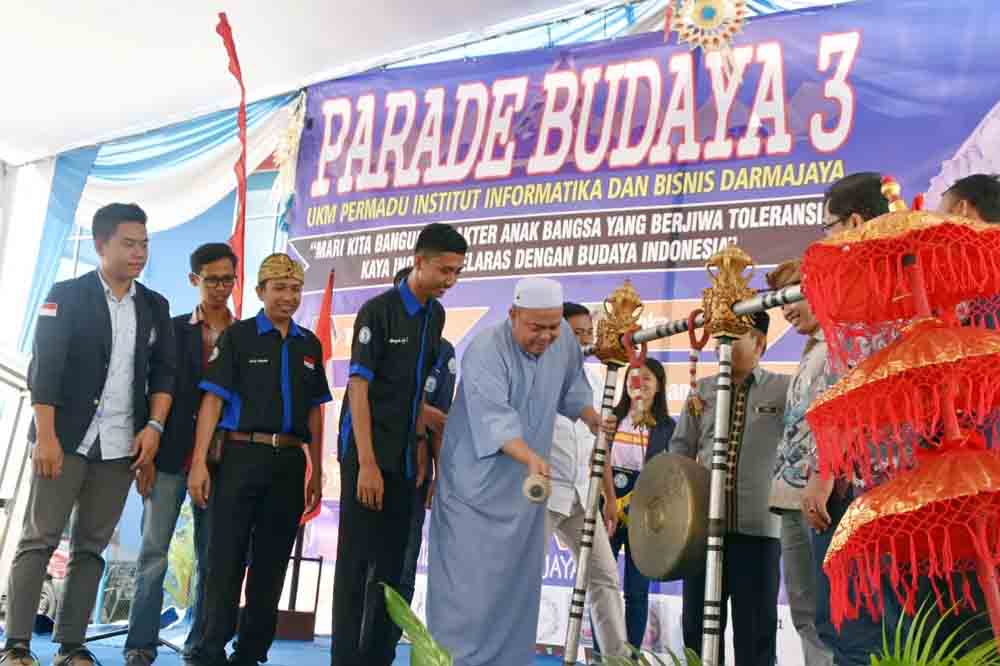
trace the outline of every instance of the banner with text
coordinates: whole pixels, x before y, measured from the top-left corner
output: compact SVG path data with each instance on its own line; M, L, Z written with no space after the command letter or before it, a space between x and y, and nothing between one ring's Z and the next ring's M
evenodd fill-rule
M767 267L796 256L823 234L823 193L834 181L851 172L876 171L897 176L907 197L925 191L931 207L954 179L976 172L1000 171L1000 44L989 31L996 17L993 0L968 0L957 3L861 0L844 5L753 19L736 40L731 56L736 75L727 76L725 57L666 44L659 34L378 72L310 86L288 245L306 266L306 296L299 322L314 328L326 275L335 269L333 385L343 394L354 314L364 301L388 287L396 270L409 265L416 236L427 222L451 222L470 240L463 279L442 299L449 312L445 334L461 354L471 336L506 317L515 279L527 275L551 275L563 282L566 298L596 307L629 277L646 303L642 325L684 316L697 305L708 281L703 262L723 246L737 243L756 260L755 285L762 286ZM652 344L651 352L667 365L671 411L680 410L687 386L687 337L680 336ZM767 367L790 373L796 365L803 340L773 311ZM327 496L336 497L335 463L329 460ZM700 372L714 373L714 355L706 349Z

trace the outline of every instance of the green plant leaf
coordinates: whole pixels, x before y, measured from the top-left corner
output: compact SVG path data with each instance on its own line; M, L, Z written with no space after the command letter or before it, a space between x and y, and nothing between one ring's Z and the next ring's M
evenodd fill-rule
M385 600L387 613L396 625L405 632L412 645L411 660L411 666L453 666L453 660L449 653L434 641L430 633L417 616L413 612L404 598L389 586L383 584L385 592Z
M970 618L942 639L935 651L938 635L944 626L947 617L943 614L927 630L936 606L932 600L926 600L909 623L901 620L897 625L892 646L887 633L883 631L883 654L871 657L872 666L1000 666L1000 654L991 632L987 630L982 633L986 641L969 649L978 638L974 636L962 639L961 634L975 618Z

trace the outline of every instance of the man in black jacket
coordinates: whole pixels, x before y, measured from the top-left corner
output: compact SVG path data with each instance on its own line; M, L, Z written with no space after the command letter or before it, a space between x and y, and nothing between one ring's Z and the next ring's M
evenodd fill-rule
M101 264L99 270L55 285L39 310L29 380L35 419L28 436L34 444L33 457L34 470L23 529L9 576L6 646L0 656L3 666L28 666L35 661L28 646L48 562L75 507L63 603L57 616L53 641L61 645L54 662L57 666L92 666L95 657L82 646L104 566L103 555L121 515L133 477L146 495L156 475L153 465L174 389L176 366L174 341L167 300L135 281L145 266L148 254L146 215L136 204L115 204L100 208L93 218L93 233Z
M187 494L187 479L194 443L195 424L202 393L198 386L219 336L234 320L227 303L235 285L238 260L230 246L224 243L208 243L197 248L191 256L189 282L199 290L200 301L193 312L175 317L172 321L177 351L177 379L173 402L155 463L157 474L151 493L143 502L142 543L138 563L135 595L130 609L129 632L125 645L126 665L131 666L148 666L156 657L168 553L180 510ZM197 642L203 627L200 609L205 584L208 531L205 510L192 502L197 573L197 581L192 605L192 624L185 646L187 653Z

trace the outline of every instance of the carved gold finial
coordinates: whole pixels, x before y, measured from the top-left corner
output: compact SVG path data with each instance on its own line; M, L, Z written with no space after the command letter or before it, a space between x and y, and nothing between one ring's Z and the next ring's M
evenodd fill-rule
M901 185L891 176L883 176L882 181L881 192L888 201L890 212L898 212L908 210L905 202L901 197Z
M639 317L643 309L641 299L627 278L623 284L603 303L607 316L598 323L597 336L595 347L595 354L603 363L623 366L629 363L628 354L621 341L623 335L637 328Z
M748 286L753 273L753 259L745 252L733 244L714 254L706 264L706 269L712 279L712 286L702 292L707 332L714 337L741 337L753 327L753 318L748 315L737 316L732 310L732 306L737 302L753 297L756 292Z

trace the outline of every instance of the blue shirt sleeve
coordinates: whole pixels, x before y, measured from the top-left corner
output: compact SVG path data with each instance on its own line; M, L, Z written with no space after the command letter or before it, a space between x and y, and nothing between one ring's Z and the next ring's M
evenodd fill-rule
M436 387L430 397L428 404L446 413L450 410L454 395L457 375L457 363L453 346L447 340L442 340L439 355L432 371L436 379Z

